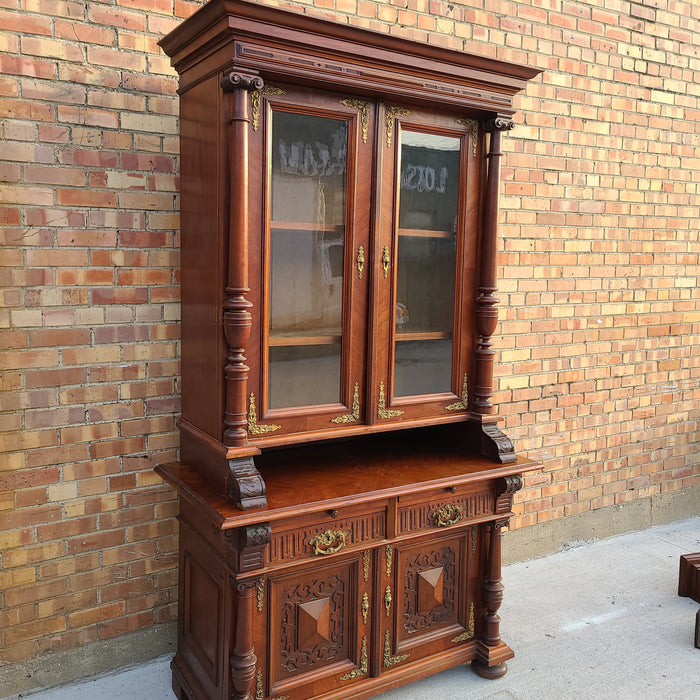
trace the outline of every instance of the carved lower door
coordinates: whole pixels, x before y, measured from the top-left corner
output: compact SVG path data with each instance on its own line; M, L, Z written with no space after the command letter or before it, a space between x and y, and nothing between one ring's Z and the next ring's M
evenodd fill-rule
M475 635L475 594L478 588L476 559L478 530L476 526L462 531L421 540L412 544L386 547L381 634L382 649L381 662L382 672L434 655L456 650L473 640Z
M368 654L370 619L370 550L318 563L314 566L307 565L284 574L271 576L268 581L269 618L266 669L260 669L258 697L304 700L336 688L349 686L368 676Z

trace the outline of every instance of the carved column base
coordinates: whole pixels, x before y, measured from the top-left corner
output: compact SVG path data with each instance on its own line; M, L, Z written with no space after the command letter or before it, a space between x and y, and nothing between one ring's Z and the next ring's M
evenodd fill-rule
M249 456L228 460L229 473L227 478L226 491L226 496L237 504L241 511L260 507L267 507L266 490L264 480L255 465L253 458Z
M507 666L506 661L514 657L514 653L505 643L501 642L496 646L490 647L480 641L477 646L476 657L472 662L471 666L474 672L481 677L492 680L502 677L507 671Z
M496 422L498 416L485 416L478 414L471 414L469 420L466 424L471 443L476 446L481 455L501 464L513 462L517 459L512 441L501 431Z

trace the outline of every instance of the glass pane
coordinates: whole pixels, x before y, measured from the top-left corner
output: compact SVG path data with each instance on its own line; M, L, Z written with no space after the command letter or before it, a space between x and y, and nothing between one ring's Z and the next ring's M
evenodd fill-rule
M451 388L452 360L452 334L454 323L454 293L456 258L456 235L459 200L460 138L406 131L401 134L398 240L396 268L396 290L394 368L394 397L449 392Z
M272 337L300 335L315 335L340 334L342 322L343 271L344 235L340 232L307 231L301 230L281 230L273 228L271 232L270 273L270 333Z
M399 228L450 232L455 233L458 208L460 144L459 138L407 131L401 131L401 171L399 213Z
M345 226L345 192L348 130L346 121L295 113L273 112L272 147L272 219L276 222L298 222L323 226Z
M399 396L421 395L435 393L451 392L452 340L430 340L428 341L404 341L396 343L395 356L394 395Z
M340 403L340 391L341 347L339 342L327 345L282 347L270 347L269 352L269 403L271 408L283 408L299 406Z
M271 191L272 215L270 236L268 397L270 409L336 403L340 401L346 193L347 125L345 121L303 114L274 111L272 117Z
M446 239L410 236L399 236L398 247L396 301L396 333L423 332L451 332L454 323L455 241L454 235Z

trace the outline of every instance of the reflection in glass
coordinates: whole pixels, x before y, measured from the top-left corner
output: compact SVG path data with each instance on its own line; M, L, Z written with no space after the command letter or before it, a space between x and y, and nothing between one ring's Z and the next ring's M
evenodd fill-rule
M271 408L277 408L338 403L340 399L339 394L339 380L341 365L341 347L339 342L327 345L274 347L269 348L269 402Z
M456 252L456 237L459 197L460 138L406 131L401 131L398 239L396 271L396 315L394 361L394 396L408 396L447 392L451 390Z
M345 228L346 172L348 130L346 121L296 113L275 111L272 120L271 222L269 252L270 275L269 305L268 408L274 408L340 403Z
M395 348L394 396L407 396L437 393L447 393L451 391L452 340L411 341L397 342Z

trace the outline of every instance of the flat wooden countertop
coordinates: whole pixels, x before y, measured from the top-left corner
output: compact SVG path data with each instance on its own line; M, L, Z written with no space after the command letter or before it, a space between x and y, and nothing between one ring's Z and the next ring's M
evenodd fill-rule
M520 474L538 469L539 463L521 458L506 464L500 464L478 455L470 454L453 445L436 445L432 441L365 439L361 441L318 443L313 446L267 451L254 459L266 485L267 507L243 511L184 463L176 462L157 466L155 471L176 489L180 495L208 513L222 530L314 512L430 490L436 488L458 486Z

